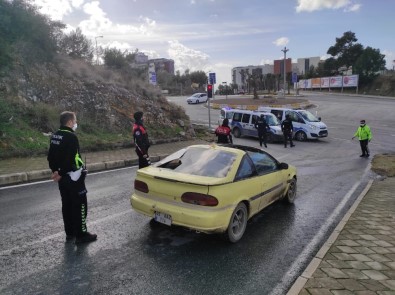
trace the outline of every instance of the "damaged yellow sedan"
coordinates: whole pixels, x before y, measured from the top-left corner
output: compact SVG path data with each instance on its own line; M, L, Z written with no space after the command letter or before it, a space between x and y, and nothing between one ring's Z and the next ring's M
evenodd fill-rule
M131 204L134 210L152 218L157 222L171 226L175 225L206 233L224 233L230 242L235 243L241 239L245 231L249 219L272 203L280 199L293 203L296 196L297 181L296 168L288 164L279 162L269 154L258 148L236 145L214 145L193 145L178 151L151 166L138 170L134 184L134 192L131 198Z

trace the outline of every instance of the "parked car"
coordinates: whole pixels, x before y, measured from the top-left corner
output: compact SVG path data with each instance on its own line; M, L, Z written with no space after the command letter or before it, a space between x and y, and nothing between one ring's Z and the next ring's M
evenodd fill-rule
M190 104L197 104L203 102L207 102L208 98L206 93L196 93L191 96L187 98L187 103Z
M153 165L138 170L134 184L134 192L131 197L131 204L134 210L150 217L157 222L170 226L175 225L205 233L222 233L231 242L235 243L241 239L247 226L247 220L275 201L283 199L293 204L296 195L297 181L296 168L288 164L279 162L269 154L258 148L236 145L213 145L194 145L180 150Z

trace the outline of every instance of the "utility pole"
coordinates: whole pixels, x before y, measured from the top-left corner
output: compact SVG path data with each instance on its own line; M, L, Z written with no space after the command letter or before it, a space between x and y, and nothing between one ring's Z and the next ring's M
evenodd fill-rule
M95 39L96 48L95 46L96 56L96 65L98 65L98 58L97 43L97 38L103 38L102 34L101 36L96 36Z
M286 54L289 50L289 48L288 50L285 46L284 49L280 50L284 52L284 90L283 88L284 93L284 97L285 97L285 93L286 81Z

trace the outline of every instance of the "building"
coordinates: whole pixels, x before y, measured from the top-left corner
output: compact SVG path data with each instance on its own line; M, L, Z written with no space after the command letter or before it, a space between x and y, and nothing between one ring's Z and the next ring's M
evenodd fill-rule
M150 64L154 63L156 72L163 70L169 73L174 75L175 73L174 64L174 60L170 59L163 58L160 58L156 59L152 59L148 60L149 65Z
M320 62L320 57L310 57L306 58L298 58L297 61L296 66L294 70L298 75L303 75L310 70L311 66L315 67L313 68L317 68Z
M281 60L274 60L274 72L272 72L276 75L280 75L283 76L284 74L284 59L279 59ZM287 58L285 61L286 67L286 73L291 73L292 71L292 60L291 58Z
M273 65L266 64L264 65L259 65L255 66L251 65L243 67L238 67L232 68L232 84L237 84L239 90L245 90L246 88L247 73L253 75L263 75L272 74L273 72Z
M148 62L148 56L143 53L144 52L137 52L135 56L135 62L138 64L147 64Z

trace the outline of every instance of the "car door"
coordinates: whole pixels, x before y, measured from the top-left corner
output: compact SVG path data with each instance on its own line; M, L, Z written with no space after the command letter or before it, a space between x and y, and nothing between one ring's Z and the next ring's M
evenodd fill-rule
M259 181L262 189L260 195L259 211L261 210L282 196L286 188L286 184L287 180L284 175L283 171L279 167L279 163L272 157L268 154L263 152L250 152L249 150L248 155L253 163L257 172Z
M245 114L243 114L242 120L243 134L250 136L253 136L253 131L255 130L255 126L251 123L252 115L247 113Z

